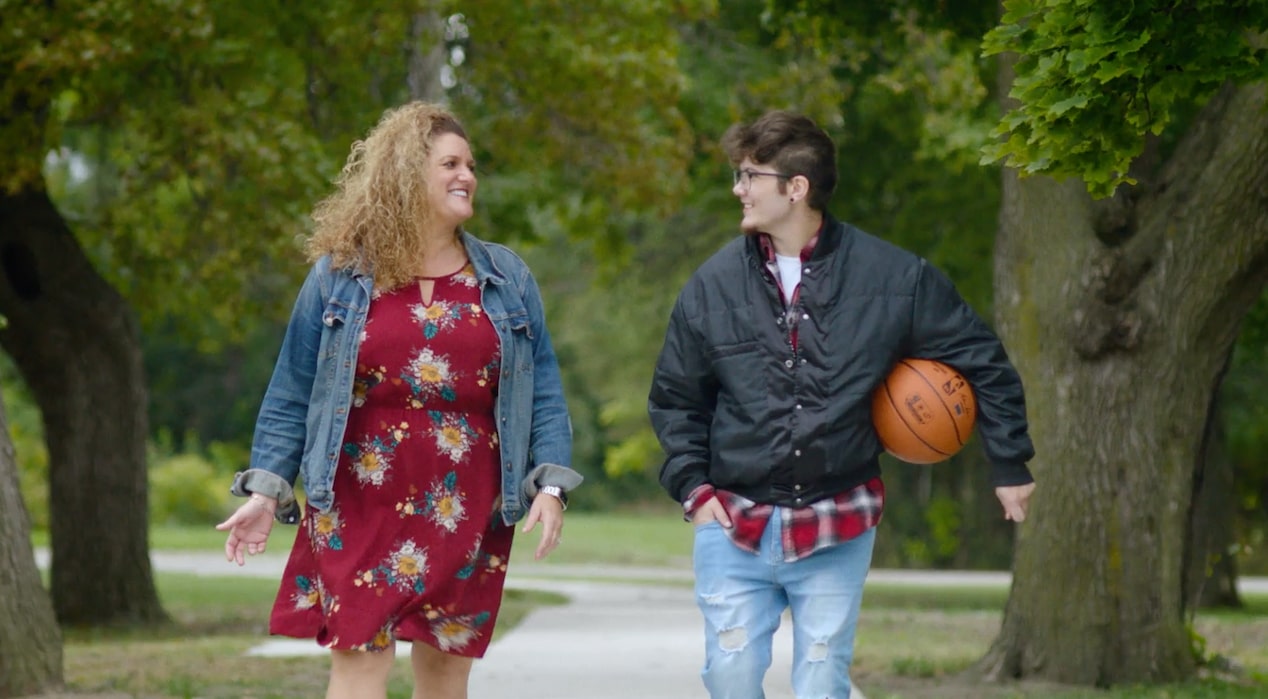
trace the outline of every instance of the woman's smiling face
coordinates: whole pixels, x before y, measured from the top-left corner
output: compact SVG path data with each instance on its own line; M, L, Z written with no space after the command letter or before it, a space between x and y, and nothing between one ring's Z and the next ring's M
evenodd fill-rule
M455 133L443 133L436 137L432 145L428 166L429 196L435 222L451 229L457 227L474 215L473 205L477 184L475 172L475 162L467 140Z

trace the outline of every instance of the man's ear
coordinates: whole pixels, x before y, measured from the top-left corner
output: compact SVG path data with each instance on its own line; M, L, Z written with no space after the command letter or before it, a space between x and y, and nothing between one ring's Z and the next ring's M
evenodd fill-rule
M796 175L789 180L790 186L790 196L798 200L803 200L808 197L810 190L810 184L807 178L803 175Z

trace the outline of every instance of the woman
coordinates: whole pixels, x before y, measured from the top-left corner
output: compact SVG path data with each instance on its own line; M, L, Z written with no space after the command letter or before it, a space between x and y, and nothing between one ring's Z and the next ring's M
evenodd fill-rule
M416 698L465 698L472 660L485 654L500 606L514 523L527 514L523 531L543 525L536 558L549 554L559 542L567 493L582 482L571 466L571 427L537 286L525 263L507 248L478 240L460 228L472 215L477 180L466 134L453 114L435 105L412 103L387 113L364 141L356 142L332 193L314 212L315 230L305 246L314 266L300 291L257 422L250 468L236 476L232 491L249 499L216 528L227 532L226 557L242 566L245 554L263 553L274 520L301 524L270 619L270 633L315 639L332 650L327 698L384 697L396 640L410 641ZM306 497L302 520L292 486L302 474Z

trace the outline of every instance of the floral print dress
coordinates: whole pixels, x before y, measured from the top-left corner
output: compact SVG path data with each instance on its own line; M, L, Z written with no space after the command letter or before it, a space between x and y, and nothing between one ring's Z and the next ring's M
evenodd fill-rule
M270 619L272 634L316 639L320 644L343 650L385 650L396 640L423 642L459 656L480 657L486 652L500 605L514 528L501 522L499 454L494 414L500 352L496 332L480 305L480 289L470 264L455 274L435 279L430 303L424 302L419 283L373 295L360 350L352 403L334 483L332 509L322 513L306 507Z

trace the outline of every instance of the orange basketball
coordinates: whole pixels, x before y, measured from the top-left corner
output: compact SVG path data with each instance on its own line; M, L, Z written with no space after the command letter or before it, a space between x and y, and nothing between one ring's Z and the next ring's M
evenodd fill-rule
M904 461L917 464L931 464L945 460L959 451L968 440L975 424L976 402L971 386L957 371L945 364L927 359L909 358L900 361L873 394L872 411L873 422L882 445L887 452Z

